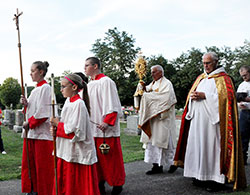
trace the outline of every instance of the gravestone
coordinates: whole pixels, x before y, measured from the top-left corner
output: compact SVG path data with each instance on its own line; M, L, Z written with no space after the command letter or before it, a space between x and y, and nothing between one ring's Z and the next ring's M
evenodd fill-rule
M7 109L5 109L4 112L4 116L3 125L7 126L9 123L10 118L10 114L11 110Z
M138 129L138 122L139 118L138 115L129 115L131 116L127 116L127 128L124 129L125 132L129 134L138 135L142 134L141 133L141 131L142 130Z
M16 119L14 127L14 131L17 133L22 132L23 125L24 117L22 110L16 110Z
M9 129L13 129L13 127L15 123L15 112L12 110L10 110L9 117L10 115L9 120L9 124L8 125Z

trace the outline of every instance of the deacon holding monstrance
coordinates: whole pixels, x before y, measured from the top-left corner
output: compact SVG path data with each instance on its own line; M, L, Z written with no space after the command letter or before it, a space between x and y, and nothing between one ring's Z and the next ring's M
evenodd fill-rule
M160 173L163 173L163 166L167 165L169 168L173 162L173 158L175 150L176 142L175 109L175 105L177 101L172 83L166 78L164 76L164 71L161 65L155 65L151 67L151 73L153 80L150 84L146 86L142 80L139 81L136 91L134 95L135 99L135 106L139 111L139 128L143 129L141 136L140 142L143 142L143 147L145 150L144 162L153 164L153 168L145 173L148 175ZM140 72L137 67L142 67L141 73L142 72L147 69L145 68L146 63L144 59L140 56L138 61L136 65L136 72ZM138 63L142 63L139 66Z

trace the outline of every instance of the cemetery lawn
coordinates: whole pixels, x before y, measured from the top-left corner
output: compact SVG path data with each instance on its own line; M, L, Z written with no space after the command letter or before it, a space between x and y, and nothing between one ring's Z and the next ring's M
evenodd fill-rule
M2 137L4 145L5 151L8 153L5 155L0 154L0 181L14 179L20 179L21 177L21 168L22 150L23 140L20 133L16 133L13 131L2 125L1 127L2 131ZM140 136L138 136L126 135L124 132L124 128L126 128L126 123L121 123L121 142L123 154L124 161L125 163L143 159L144 155L144 151L142 149L142 144L139 142Z
M140 136L138 135L128 135L124 133L124 128L128 127L126 123L120 123L121 127L121 137L120 135L122 150L124 163L131 162L144 159L144 151L142 148L142 143L140 143Z
M0 181L12 179L21 178L21 167L22 149L22 145L23 141L20 133L16 133L13 131L2 125L1 125L3 144L4 142L4 148L7 153L6 155L0 154Z

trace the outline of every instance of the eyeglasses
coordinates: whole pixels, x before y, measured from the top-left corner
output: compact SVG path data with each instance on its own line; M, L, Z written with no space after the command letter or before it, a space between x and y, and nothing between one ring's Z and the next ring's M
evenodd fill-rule
M204 65L208 65L212 63L212 61L208 61L210 62L203 62Z

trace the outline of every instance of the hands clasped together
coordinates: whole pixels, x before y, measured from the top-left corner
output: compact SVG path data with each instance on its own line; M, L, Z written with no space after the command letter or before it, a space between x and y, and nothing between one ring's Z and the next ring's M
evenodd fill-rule
M198 101L201 100L206 99L205 93L203 92L199 92L196 91L192 92L190 97L192 101L193 100L194 100Z

